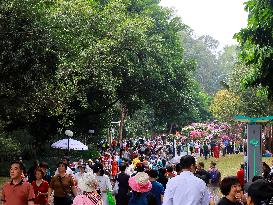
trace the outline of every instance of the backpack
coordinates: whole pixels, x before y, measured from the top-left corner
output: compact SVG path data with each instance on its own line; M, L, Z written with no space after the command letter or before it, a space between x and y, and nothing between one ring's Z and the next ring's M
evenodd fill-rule
M219 183L220 177L220 173L217 169L213 169L210 171L211 179L211 183L214 184Z

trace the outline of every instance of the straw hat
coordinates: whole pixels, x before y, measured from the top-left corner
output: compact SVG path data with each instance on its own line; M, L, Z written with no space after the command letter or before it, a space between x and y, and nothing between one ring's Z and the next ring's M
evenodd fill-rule
M142 193L147 192L151 190L152 186L151 182L149 181L149 177L147 173L143 172L138 172L137 174L129 179L129 185L134 191Z
M95 191L98 185L98 182L95 176L92 172L88 172L86 173L85 173L83 177L79 179L78 184L79 189L84 192L90 192Z

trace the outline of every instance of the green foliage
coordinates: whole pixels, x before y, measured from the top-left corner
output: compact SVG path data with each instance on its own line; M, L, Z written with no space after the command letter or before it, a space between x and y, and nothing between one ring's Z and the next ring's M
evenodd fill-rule
M238 55L239 51L238 46L232 45L230 46L225 46L222 52L219 53L218 60L218 64L221 74L219 77L218 75L219 81L223 81L227 83L228 83L228 78L232 73L233 69L235 65L238 61Z
M238 51L237 46L233 45L229 46L225 46L222 51L217 51L219 43L218 41L209 36L201 36L197 38L194 34L192 30L188 28L181 33L182 37L183 46L185 50L184 56L187 61L193 61L196 65L196 69L194 74L196 78L200 84L202 90L211 95L215 94L219 90L223 89L222 82L227 83L228 76L231 74L233 66L237 61L237 55Z
M260 86L253 88L244 88L240 85L242 80L248 72L249 68L243 65L237 64L233 69L233 70L228 83L228 90L222 90L217 92L210 107L213 117L221 121L229 121L233 120L235 115L241 115L253 117L260 117L265 116L272 115L272 103L268 99L268 93L266 89Z
M9 133L13 132L12 139L25 139L30 149L36 149L45 150L44 146L55 139L65 128L70 128L77 134L76 138L88 137L88 129L95 129L95 136L105 136L111 120L119 115L119 106L126 108L131 118L137 111L141 112L148 107L149 115L142 114L146 119L148 129L152 126L160 127L175 123L180 124L191 121L196 121L208 118L208 114L201 101L205 99L192 75L195 65L192 61L184 59L184 52L180 34L185 28L180 19L174 16L171 10L160 7L158 0L135 1L131 0L62 0L58 1L44 0L2 0L0 7L0 43L0 79L0 118L5 131ZM206 36L200 40L206 44L208 48L214 49L215 42ZM88 139L88 143L97 141Z
M0 136L0 154L3 158L3 156L11 155L15 156L19 154L21 151L20 143L19 143L17 139L14 139L12 135L8 135L8 134L1 133Z
M240 104L240 97L231 92L227 90L219 90L214 97L213 101L210 107L210 110L214 118L222 122L228 122L232 120L234 116L239 114L237 108Z
M218 46L218 42L209 36L202 36L196 39L193 35L192 30L188 29L181 33L182 38L183 46L185 50L185 59L190 62L193 61L196 63L195 79L196 78L200 84L201 88L206 92L210 94L214 94L220 87L219 81L217 77L221 74L217 66L217 58L215 50Z
M273 63L273 22L273 5L272 1L268 0L249 0L244 4L246 5L245 9L249 12L248 23L247 27L243 29L238 33L235 36L240 44L241 49L240 58L242 62L249 66L249 70L246 75L243 81L244 86L257 86L261 85L268 89L269 97L272 97L273 93L273 69L272 71Z
M237 108L239 113L243 115L254 117L258 117L272 115L272 104L268 99L268 94L267 89L263 88L262 86L258 86L255 88L244 88L241 84L244 78L247 74L250 68L242 65L238 65L236 66L235 66L231 76L230 82L229 83L230 91L237 94L240 97L241 101L240 105Z

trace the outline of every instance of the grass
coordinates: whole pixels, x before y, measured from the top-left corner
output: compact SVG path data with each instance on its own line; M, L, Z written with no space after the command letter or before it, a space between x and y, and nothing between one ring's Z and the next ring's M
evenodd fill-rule
M0 189L4 183L10 180L9 179L8 177L7 177L0 177Z
M211 162L212 161L216 162L217 166L221 173L222 177L229 176L236 176L237 172L240 168L240 164L244 162L244 156L241 154L236 154L232 155L226 155L225 157L221 157L218 159L213 158L209 158L206 160L202 157L197 160L200 161L204 162L205 166L205 169L208 170ZM265 162L271 167L273 157L268 158L264 158L263 156L262 161Z

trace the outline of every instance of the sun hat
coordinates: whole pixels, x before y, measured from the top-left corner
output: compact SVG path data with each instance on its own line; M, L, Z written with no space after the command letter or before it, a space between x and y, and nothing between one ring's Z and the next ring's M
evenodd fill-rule
M248 186L246 191L250 197L254 198L254 199L263 201L269 199L271 199L273 196L273 189L269 183L263 179L259 179L253 182Z
M83 177L80 178L78 182L78 186L81 191L86 192L90 192L95 191L98 185L98 182L95 176L92 172L88 172L84 174Z
M86 165L81 163L78 163L77 166L77 168L81 167L86 168Z
M149 181L149 177L147 173L143 172L138 172L135 176L131 177L130 177L129 181L129 185L134 191L142 193L147 192L151 190L152 186L151 182Z

